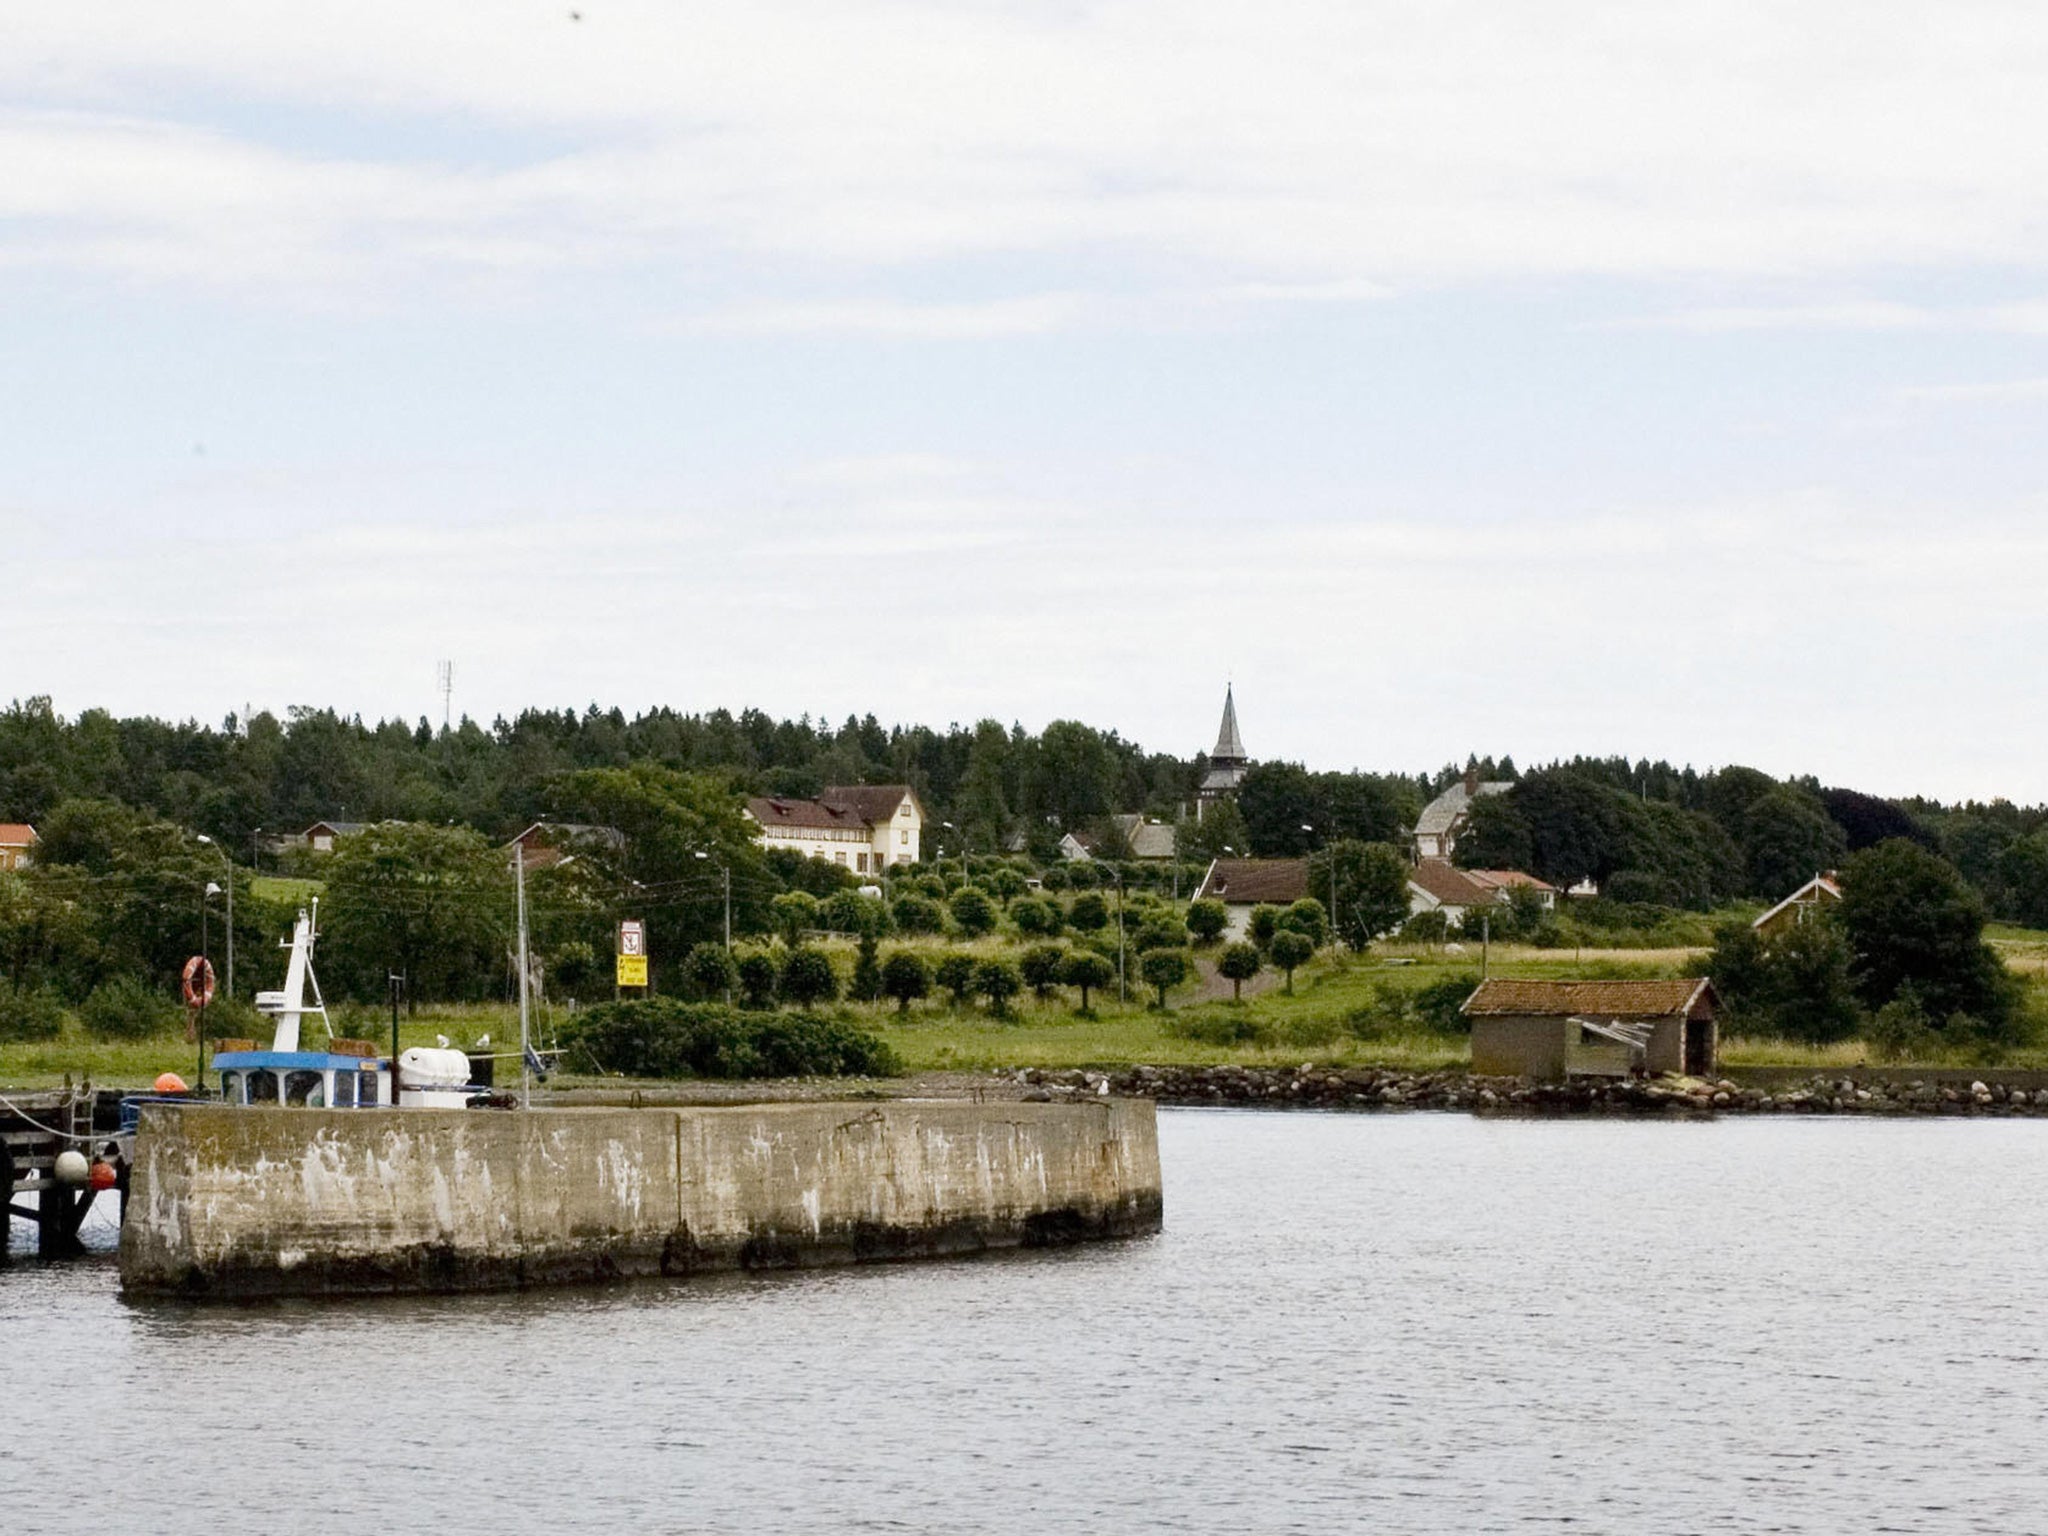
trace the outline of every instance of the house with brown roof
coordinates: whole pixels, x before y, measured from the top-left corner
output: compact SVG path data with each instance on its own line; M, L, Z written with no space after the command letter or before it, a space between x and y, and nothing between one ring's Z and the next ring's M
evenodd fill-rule
M27 824L0 823L0 871L26 868L34 863L34 851L40 840L34 828Z
M1471 1027L1472 1072L1479 1075L1561 1080L1576 1075L1623 1076L1639 1072L1711 1076L1716 1069L1718 997L1708 979L1642 980L1547 980L1493 978L1483 981L1461 1008Z
M1416 864L1409 875L1410 916L1429 911L1442 911L1450 925L1464 928L1468 913L1508 903L1516 889L1532 890L1546 908L1554 907L1558 892L1555 887L1525 872L1504 870L1461 870L1443 859L1425 859Z
M751 797L744 811L758 826L755 841L765 848L784 848L841 865L858 874L875 874L892 864L916 862L920 855L923 808L909 785L831 786L814 800L779 797Z
M594 850L617 850L624 847L625 839L617 829L597 825L543 821L532 824L504 846L508 856L516 849L523 850L524 868L531 872L568 862L583 852Z
M1823 908L1841 902L1842 893L1834 871L1816 876L1753 921L1753 929L1764 939L1774 938L1818 916Z
M312 824L299 836L306 846L318 852L333 852L339 839L360 833L371 824L363 822L322 820Z
M1263 904L1284 906L1310 895L1307 859L1218 858L1212 861L1192 899L1213 899L1223 902L1230 916L1225 934L1232 939L1245 937L1252 909Z

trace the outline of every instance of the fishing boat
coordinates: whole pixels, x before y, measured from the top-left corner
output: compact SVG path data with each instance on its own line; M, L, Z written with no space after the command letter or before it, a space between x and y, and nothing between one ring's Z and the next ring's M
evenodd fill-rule
M222 1040L210 1060L219 1078L218 1100L229 1105L337 1109L420 1108L463 1108L491 1093L488 1083L475 1083L472 1059L460 1049L412 1046L394 1056L380 1053L375 1043L335 1035L311 960L317 936L317 901L310 912L301 909L295 921L282 988L256 994L255 1009L275 1022L270 1048L259 1049L254 1041ZM123 1104L124 1131L132 1129L143 1103L165 1101L190 1102L189 1095L138 1095ZM304 1039L311 1018L324 1038L316 1046Z

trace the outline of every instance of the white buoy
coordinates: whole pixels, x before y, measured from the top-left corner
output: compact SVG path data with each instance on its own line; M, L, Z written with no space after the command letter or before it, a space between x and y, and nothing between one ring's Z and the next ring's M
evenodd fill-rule
M75 1149L66 1149L58 1154L54 1161L53 1172L57 1182L71 1186L80 1186L86 1183L89 1175L89 1161L83 1154Z

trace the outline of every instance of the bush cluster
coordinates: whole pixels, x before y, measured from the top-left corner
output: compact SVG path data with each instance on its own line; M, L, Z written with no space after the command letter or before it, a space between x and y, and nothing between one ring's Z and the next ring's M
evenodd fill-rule
M657 998L596 1005L577 1014L564 1037L572 1062L604 1072L644 1078L693 1077L735 1079L792 1076L888 1076L901 1072L900 1062L880 1038L845 1019L787 1011L745 1012L716 1004Z

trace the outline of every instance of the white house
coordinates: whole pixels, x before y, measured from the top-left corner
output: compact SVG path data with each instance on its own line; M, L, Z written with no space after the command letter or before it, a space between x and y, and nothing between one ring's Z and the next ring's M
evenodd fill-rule
M871 874L897 863L915 863L919 857L924 810L908 785L831 786L815 800L755 796L747 802L746 813L759 827L755 840L766 849L785 848L843 866L857 873Z
M1468 769L1464 777L1430 802L1421 813L1413 833L1413 852L1416 860L1449 859L1470 814L1471 807L1479 798L1504 793L1513 787L1510 781L1481 781L1476 769Z
M1766 938L1774 937L1813 918L1822 908L1841 902L1842 894L1836 875L1830 871L1815 876L1790 895L1754 920L1752 927Z
M1305 858L1214 858L1192 900L1213 899L1224 903L1229 917L1225 933L1232 940L1246 937L1251 913L1259 905L1286 906L1309 895L1308 862Z

